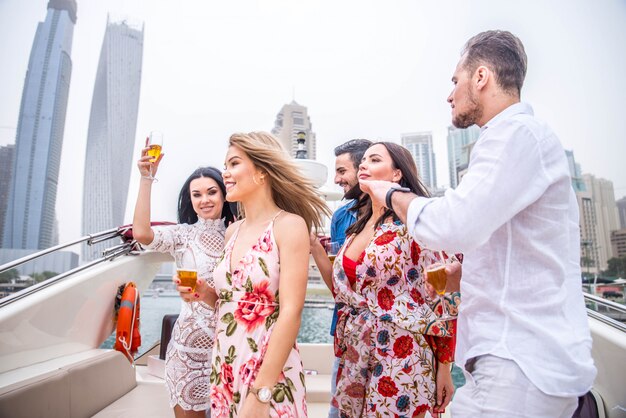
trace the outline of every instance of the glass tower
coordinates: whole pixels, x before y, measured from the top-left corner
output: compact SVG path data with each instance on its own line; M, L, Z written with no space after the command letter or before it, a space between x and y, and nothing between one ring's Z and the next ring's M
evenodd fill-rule
M12 177L6 211L2 247L20 249L44 249L56 244L55 223L55 210L59 170L72 65L70 55L77 8L75 0L49 0L46 19L38 24L29 60L22 96L18 122Z
M418 132L416 133L410 133L402 134L401 142L403 146L407 148L412 155L417 166L419 176L425 185L433 192L437 187L435 156L433 149L432 132Z
M95 80L88 132L84 174L82 230L84 235L99 232L122 225L124 220L133 156L140 93L143 47L143 25L126 19L114 21L108 19ZM103 249L113 244L109 241L91 247L83 246L83 260L90 260L100 256Z

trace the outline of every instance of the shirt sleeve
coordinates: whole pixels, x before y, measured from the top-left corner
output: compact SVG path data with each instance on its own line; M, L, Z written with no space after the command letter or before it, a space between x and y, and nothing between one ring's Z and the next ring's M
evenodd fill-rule
M521 211L539 198L553 181L548 174L543 163L540 144L541 139L536 137L527 126L520 121L513 120L490 127L473 149L469 170L457 188L448 190L443 197L431 199L419 197L411 202L407 215L407 225L412 236L422 245L429 248L440 249L457 252L467 252L485 243L494 232Z
M152 227L154 235L153 241L150 244L143 246L147 249L153 250L158 252L167 253L174 256L176 250L186 244L186 239L185 232L186 230L182 224L175 225L157 226Z
M451 336L453 331L450 321L441 320L441 308L439 299L432 301L426 295L423 277L425 267L436 260L436 254L426 249L422 250L412 239L410 235L402 233L400 229L393 229L375 238L374 245L369 247L364 262L368 264L367 277L363 280L361 292L365 294L373 290L374 294L367 298L369 310L383 321L389 321L408 331L425 335L444 337ZM457 292L446 296L446 308L451 315L456 315L461 295Z
M452 363L455 359L456 331L457 322L456 319L450 321L451 335L446 337L441 337L429 335L425 335L425 338L433 351L437 360L442 363Z

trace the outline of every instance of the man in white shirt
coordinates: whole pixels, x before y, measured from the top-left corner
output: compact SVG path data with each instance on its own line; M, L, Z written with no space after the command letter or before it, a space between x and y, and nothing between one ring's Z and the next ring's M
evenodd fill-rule
M387 202L407 225L414 239L426 247L465 253L461 286L462 302L458 319L456 361L466 372L467 384L459 390L452 404L453 417L571 417L577 406L577 398L589 390L597 373L590 353L591 343L581 286L578 205L571 185L566 157L559 140L546 124L536 119L530 106L520 102L520 93L526 72L526 56L522 42L507 31L489 31L478 34L467 42L452 79L454 87L449 97L454 125L462 129L477 123L482 132L472 151L468 170L457 189L447 191L444 197L430 199L391 190L398 186L388 182L361 181L362 189L371 190L378 201Z

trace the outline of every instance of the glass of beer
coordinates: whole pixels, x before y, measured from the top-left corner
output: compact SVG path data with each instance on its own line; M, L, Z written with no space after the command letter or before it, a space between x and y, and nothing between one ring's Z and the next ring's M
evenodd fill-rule
M195 292L197 279L197 269L194 255L191 248L184 248L175 251L175 258L177 271L177 275L180 281L180 286L191 288L191 292Z
M154 131L149 134L147 145L148 147L147 155L151 157L149 162L153 163L156 162L161 153L163 144L163 134L159 132ZM153 174L152 170L151 168L150 177L152 180L157 181Z
M434 289L440 299L442 310L441 320L449 320L456 319L448 314L446 309L444 295L446 291L447 282L446 263L433 263L426 270L426 280Z
M328 257L331 262L331 264L334 264L335 258L341 247L341 243L334 241L332 242L326 242L325 245L325 249Z

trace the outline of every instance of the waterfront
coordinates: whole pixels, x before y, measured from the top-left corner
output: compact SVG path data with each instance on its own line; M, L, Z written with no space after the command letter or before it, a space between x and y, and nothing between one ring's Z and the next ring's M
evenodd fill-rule
M180 311L180 304L183 303L179 297L163 296L158 297L146 296L142 296L141 300L140 325L140 330L142 338L142 343L139 349L139 354L143 353L153 346L160 338L161 328L163 316L169 314L178 314ZM330 324L332 319L333 310L323 307L305 307L302 314L302 322L298 337L298 342L303 343L332 343L332 338L329 333ZM112 348L115 340L114 333L102 345L103 348Z
M141 301L141 322L140 329L142 337L142 343L139 349L139 354L143 353L152 347L160 338L162 319L164 315L180 313L180 304L183 303L179 297L166 296L162 297L142 296ZM302 315L302 322L297 341L301 343L320 343L329 344L333 342L329 331L333 310L326 307L304 307ZM457 388L464 384L464 378L460 369L454 365L452 373L454 383ZM112 348L115 340L114 332L103 344L102 348Z

